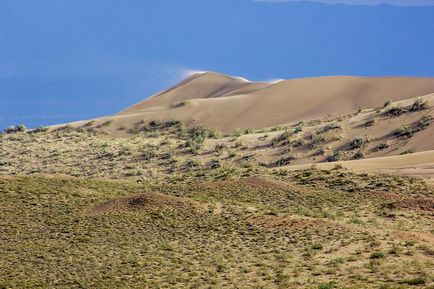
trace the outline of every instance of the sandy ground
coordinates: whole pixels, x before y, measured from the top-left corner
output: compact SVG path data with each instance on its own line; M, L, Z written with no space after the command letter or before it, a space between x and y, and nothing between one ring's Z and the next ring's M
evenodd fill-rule
M358 171L382 173L394 175L401 175L418 176L426 178L433 182L434 182L434 150L428 151L404 155L386 157L358 160L314 164L319 168L324 169L331 169L338 165L351 170ZM312 164L307 164L303 165L286 166L285 169L294 170L306 169L312 167Z

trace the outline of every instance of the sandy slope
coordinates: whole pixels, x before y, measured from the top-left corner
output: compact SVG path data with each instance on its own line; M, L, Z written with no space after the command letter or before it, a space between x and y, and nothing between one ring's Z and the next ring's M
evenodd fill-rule
M369 108L380 106L387 100L397 101L424 95L434 92L434 78L366 77L355 77L339 76L297 79L282 81L275 83L253 83L240 79L214 73L195 74L173 88L158 94L131 107L119 113L126 124L137 119L139 113L141 118L146 120L159 119L163 120L176 119L188 122L200 123L206 126L226 131L238 128L259 128L304 120L313 119L327 115L340 115L353 112L359 108Z
M424 177L434 181L434 150L404 155L367 159L350 161L346 161L326 163L321 163L315 164L318 168L325 169L332 169L338 164L346 168L357 171L383 173L395 175L407 175ZM285 167L288 169L295 170L306 169L312 166L310 163L309 165L298 165Z

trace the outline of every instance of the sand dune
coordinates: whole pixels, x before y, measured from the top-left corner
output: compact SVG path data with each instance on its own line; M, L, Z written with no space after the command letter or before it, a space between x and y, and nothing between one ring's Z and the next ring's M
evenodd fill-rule
M370 108L383 105L386 100L398 101L428 94L434 92L434 78L372 77L356 77L340 76L294 79L282 81L275 83L256 83L216 73L204 73L194 75L172 88L151 97L119 113L123 120L127 124L140 118L147 120L158 119L163 120L176 119L189 123L199 123L209 127L225 131L229 131L238 128L260 128L312 119L329 115L340 115L353 112L359 108Z

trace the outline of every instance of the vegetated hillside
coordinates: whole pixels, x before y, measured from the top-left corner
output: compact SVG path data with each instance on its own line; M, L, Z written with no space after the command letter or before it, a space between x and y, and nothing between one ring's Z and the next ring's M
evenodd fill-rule
M168 174L182 174L205 168L213 170L228 167L249 167L260 170L285 166L308 165L300 168L305 168L316 163L338 163L349 168L408 175L422 176L426 178L434 178L434 140L433 136L434 94L398 102L386 102L378 107L354 111L350 114L334 117L326 117L306 122L257 130L247 129L225 133L199 126L189 126L175 120L165 122L140 120L128 127L116 127L116 123L111 119L98 120L72 125L28 131L11 128L9 133L3 135L0 141L2 145L0 169L0 174L58 173L76 176L109 177L134 177L153 178L157 176L164 178ZM113 131L119 131L124 137L113 137ZM407 155L425 151L422 158L421 154ZM393 158L380 159L380 157L397 156Z
M338 116L348 114L360 108L371 108L380 106L388 100L398 101L426 95L434 92L434 78L376 77L358 77L340 76L294 79L270 83L259 83L249 82L245 80L215 73L203 73L194 75L174 87L145 100L115 115L110 117L114 122L114 129L124 126L129 127L141 120L150 121L154 120L167 121L175 119L191 125L200 125L226 132L239 128L243 129L250 128L257 129L287 124L293 124L299 121L307 121L327 116ZM122 135L118 130L112 130L113 136Z
M318 288L418 288L431 289L434 285L434 188L428 180L434 180L433 94L423 94L422 90L430 90L431 79L401 80L394 79L324 78L276 83L250 83L244 80L213 74L194 75L176 87L114 116L33 130L21 126L9 127L0 138L0 288ZM329 91L328 103L303 104L290 95L292 105L282 104L279 97L269 94L276 102L267 107L262 94L283 86L287 92L303 91L313 84L311 92ZM212 102L223 103L237 101L240 106L233 106L217 105L210 110L201 110ZM348 103L343 100L357 82L360 87L359 98L350 93ZM250 120L252 111L258 112L258 130ZM397 92L386 99L379 97L387 90ZM272 106L278 112L289 110L282 114L265 113ZM215 128L211 125L217 116L221 120ZM263 128L265 119L271 119L269 127ZM404 175L398 176L379 175L375 172ZM326 114L328 109L337 111L331 115ZM335 98L343 103L336 107ZM359 109L360 102L369 105ZM362 171L356 174L346 168ZM229 130L233 123L238 129ZM330 79L338 84L330 85Z
M0 243L0 288L209 288L214 286L228 288L411 288L431 288L434 276L433 227L432 221L434 200L432 189L418 178L384 177L346 172L340 169L327 171L309 170L298 172L277 171L273 174L257 176L247 169L240 169L241 178L206 170L191 180L173 180L169 183L104 180L46 176L0 177Z

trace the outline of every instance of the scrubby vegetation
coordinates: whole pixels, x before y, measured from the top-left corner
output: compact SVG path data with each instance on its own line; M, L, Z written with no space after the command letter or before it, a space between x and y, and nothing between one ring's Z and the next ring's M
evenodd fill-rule
M297 172L277 170L272 175L261 173L260 177L247 169L236 171L222 168L218 171L204 171L191 178L171 176L170 181L122 181L60 177L0 177L1 264L0 287L6 288L207 288L211 285L228 288L405 288L418 285L433 286L434 262L430 249L432 242L424 237L433 232L431 211L417 207L415 200L432 198L432 189L420 179L392 177L350 173L339 169L327 171L315 169Z

